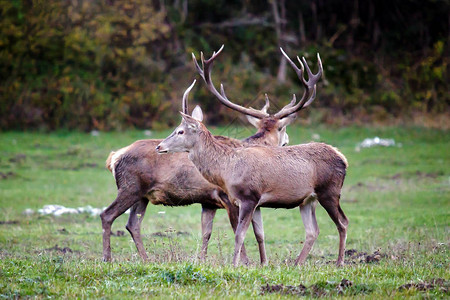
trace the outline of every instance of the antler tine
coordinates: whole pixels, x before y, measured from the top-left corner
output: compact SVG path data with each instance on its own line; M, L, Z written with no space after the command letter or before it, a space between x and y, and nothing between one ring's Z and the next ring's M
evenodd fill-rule
M195 64L197 70L205 82L209 91L213 93L219 100L223 104L228 107L241 113L255 117L261 119L269 115L261 111L250 108L246 108L231 102L226 96L224 90L222 83L221 86L221 92L219 93L212 82L211 77L211 71L213 62L216 57L220 54L224 47L223 45L218 51L213 53L212 57L207 60L204 59L203 53L201 53L201 57L202 67L200 67L194 54L192 54L193 60Z
M264 105L259 111L266 114L271 115L269 114L268 114L267 110L269 109L270 105L270 101L268 96L266 92L264 95L265 95L265 103Z
M189 114L188 107L188 102L187 104L188 97L190 92L194 86L196 82L195 78L193 82L187 89L186 89L183 95L182 101L182 105L183 113L188 114Z
M280 119L281 119L306 107L312 103L316 96L316 85L321 76L323 72L323 68L319 53L317 56L318 60L319 71L315 75L310 69L305 58L302 58L303 64L298 56L297 59L299 61L301 68L298 68L280 47L283 54L291 65L301 81L305 88L303 95L299 102L295 105L294 105L296 97L294 96L291 102L287 105L280 111L273 116ZM308 81L304 77L304 72L305 66L308 77Z
M265 104L261 110L260 111L264 112L262 113L267 113L268 108L269 110L270 104L269 99L267 93L265 93Z
M315 100L316 94L316 85L314 85L313 92L309 99L306 103L302 105L302 109L307 107Z
M303 78L304 67L302 63L298 57L297 55L297 58L300 64L301 68L300 70L296 65L289 57L280 46L280 49L283 55L292 67L296 73L299 78Z
M293 93L293 97L290 103L289 103L285 106L282 108L285 109L290 108L294 106L297 100L296 97L295 93L294 95Z
M302 76L302 80L304 84L309 86L310 87L315 85L321 76L322 74L323 69L322 64L319 53L317 54L319 70L317 74L313 74L308 65L305 58L303 56L302 59L303 61L306 66L306 70L308 74L308 81L303 77Z

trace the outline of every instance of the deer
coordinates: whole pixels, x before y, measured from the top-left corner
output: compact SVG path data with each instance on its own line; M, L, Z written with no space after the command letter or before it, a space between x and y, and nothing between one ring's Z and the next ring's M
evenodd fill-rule
M238 219L238 208L231 203L228 197L220 187L206 181L187 156L187 153L178 153L168 156L160 156L153 150L162 140L154 139L138 140L130 145L110 153L105 164L114 177L118 191L117 197L100 215L103 232L103 261L112 261L110 240L112 223L129 208L130 212L126 228L131 235L137 249L138 254L143 261L147 261L148 257L142 240L140 227L149 202L155 205L182 206L200 203L202 207L201 216L202 244L199 259L204 260L207 254L208 243L211 236L213 221L217 209L226 209L233 231L237 229ZM250 122L258 129L256 134L241 141L221 136L213 137L235 148L256 144L273 145L284 145L288 143L289 139L285 128L296 119L296 112L279 116L270 115L267 111L270 103L266 94L265 104L261 110L251 109L236 105L231 108L246 115ZM261 216L256 212L253 218L253 225L260 250L264 254L260 260L265 261L264 239ZM201 76L206 80L210 78L210 72L213 62L222 51L223 46L211 58L205 61L202 53L202 62L206 70L199 70ZM185 91L182 100L183 113L188 113L187 98L196 81ZM243 247L241 259L245 265L249 262ZM281 110L290 108L293 103L289 103ZM199 68L197 63L194 56L195 64Z
M339 234L339 247L337 265L343 266L348 222L339 202L348 164L347 159L338 149L327 144L314 142L286 147L262 146L254 145L242 148L234 148L214 138L203 122L203 115L201 109L191 116L181 112L182 121L180 125L156 147L156 152L162 154L184 152L188 152L188 157L208 181L221 187L239 208L239 218L235 236L235 246L232 266L238 267L239 256L250 221L260 207L293 209L298 206L305 229L305 242L301 251L295 261L295 265L303 265L319 234L315 211L317 203L321 204L334 222ZM281 117L303 108L316 95L316 84L324 70L318 53L319 72L314 75L303 56L303 64L297 55L301 69L281 49L282 53L298 75L305 88L302 98L297 102L295 93L291 102L296 104L277 112L276 116ZM228 102L223 86L221 84L221 92L215 91L222 101ZM308 76L308 81L304 77L304 63Z

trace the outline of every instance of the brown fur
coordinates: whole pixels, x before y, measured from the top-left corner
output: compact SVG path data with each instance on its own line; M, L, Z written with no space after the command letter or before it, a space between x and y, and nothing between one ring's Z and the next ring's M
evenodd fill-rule
M113 174L116 179L118 190L118 195L116 199L101 215L103 231L103 258L108 261L111 259L110 238L112 221L132 206L127 228L133 238L141 258L148 259L140 235L140 224L149 201L155 204L174 205L187 205L193 203L202 203L202 232L203 236L202 257L206 254L207 245L210 237L215 210L223 207L227 209L231 225L235 231L238 223L238 210L231 203L226 194L217 186L213 186L202 177L195 167L187 158L185 154L173 155L169 158L156 158L152 153L145 150L154 142L139 141L134 144L115 153L110 154L107 160L107 167ZM211 65L214 59L221 51L223 47L207 61L202 58L202 64L206 71L199 66L193 54L193 59L199 73L204 80L209 90L225 105L248 116L253 116L251 123L257 122L258 134L242 142L216 136L218 143L233 148L239 148L253 144L276 145L283 142L286 126L292 122L295 117L295 113L308 105L316 96L311 90L320 77L322 66L319 58L319 73L314 75L307 66L308 80L301 79L307 91L299 102L294 105L295 96L291 102L274 115L270 115L266 112L270 104L266 96L266 103L262 110L246 109L229 101L223 91L220 95L210 80ZM254 214L252 221L261 256L261 264L266 262L264 243L264 234L262 226L262 218L258 208ZM188 113L187 102L189 93L195 84L195 79L193 83L184 93L182 102L183 112ZM282 51L296 71L298 75L302 74L299 70ZM194 109L193 114L202 118L202 112ZM244 250L242 258L246 258ZM205 172L208 170L199 170Z
M347 161L344 155L335 148L323 143L312 143L286 147L276 147L256 146L241 148L235 148L213 138L211 134L202 123L184 114L182 123L175 131L184 131L183 135L172 134L156 147L161 151L189 151L189 157L201 173L208 181L221 187L232 199L236 199L240 206L238 227L236 231L236 244L233 264L237 265L241 248L245 234L256 207L291 208L300 206L302 214L306 217L307 240L301 253L297 259L296 263L303 263L319 233L315 216L315 198L325 208L337 226L340 235L339 254L337 264L342 265L345 247L346 231L348 221L339 204L341 189L346 175Z
M116 199L101 215L103 231L103 257L105 261L111 260L110 238L111 226L115 219L131 207L131 213L126 227L134 239L138 252L142 259L147 260L147 255L140 234L140 224L143 218L148 202L157 205L180 206L198 203L202 204L202 221L203 243L201 257L206 255L208 241L210 237L215 210L221 208L226 208L234 231L238 222L238 209L233 205L221 188L206 181L189 159L186 153L178 153L171 155L160 155L156 153L155 148L162 140L140 140L126 147L110 153L106 161L106 166L114 175L118 190L118 195ZM278 133L274 122L268 122L273 125L269 128L261 127L255 137L250 137L243 142L238 140L220 136L213 137L223 144L236 148L256 143L278 143ZM115 156L115 163L112 165L114 155L123 152L119 157ZM241 257L246 260L245 250Z

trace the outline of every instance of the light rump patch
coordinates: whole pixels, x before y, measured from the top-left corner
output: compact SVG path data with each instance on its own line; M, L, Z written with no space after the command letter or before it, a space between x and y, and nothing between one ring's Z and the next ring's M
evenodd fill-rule
M111 157L109 165L109 168L112 173L114 178L115 178L115 170L116 164L119 160L122 155L127 151L130 146L128 146L123 148L122 148L115 152L111 152L110 157Z
M339 150L339 149L333 146L330 146L342 160L345 164L346 168L348 168L348 162L346 158Z

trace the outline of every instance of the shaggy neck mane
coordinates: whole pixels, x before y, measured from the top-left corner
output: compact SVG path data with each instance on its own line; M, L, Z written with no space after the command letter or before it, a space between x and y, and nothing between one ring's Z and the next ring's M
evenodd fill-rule
M269 145L269 143L265 140L266 138L267 130L264 129L249 137L243 140L244 143L249 144L254 144Z
M275 126L277 121L270 119L266 120L263 120L264 124L263 125L258 131L257 133L243 140L244 143L249 144L270 145L274 146L272 143L276 142L273 138L269 136L270 132L274 129Z

